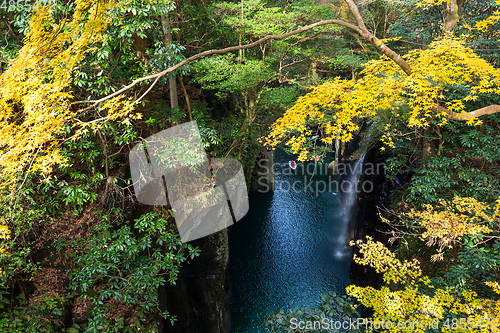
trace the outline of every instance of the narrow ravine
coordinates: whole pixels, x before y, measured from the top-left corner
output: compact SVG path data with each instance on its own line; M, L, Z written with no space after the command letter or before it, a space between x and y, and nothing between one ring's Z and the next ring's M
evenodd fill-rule
M229 229L230 269L231 294L230 301L231 332L247 333L264 332L260 324L266 312L282 308L311 307L319 303L321 294L332 290L343 295L349 282L349 269L352 253L347 245L351 232L351 224L346 216L355 198L346 197L341 201L340 185L332 181L337 177L327 175L326 164L317 167L315 176L310 180L315 162L310 162L298 167L292 174L287 162L294 157L277 150L275 157L276 189L274 193L254 193L250 195L250 211L244 218ZM327 163L333 157L327 156Z

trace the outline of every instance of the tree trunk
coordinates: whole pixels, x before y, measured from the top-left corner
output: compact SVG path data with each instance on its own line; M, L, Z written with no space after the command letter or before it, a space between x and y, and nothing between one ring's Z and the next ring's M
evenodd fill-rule
M239 37L239 46L243 45L242 44L243 36L243 28L244 10L244 4L242 0L241 1L241 23ZM241 63L242 60L244 55L244 51L243 49L239 49L238 52L238 63Z
M179 82L185 98L187 107L188 117L191 122L193 120L191 108L190 101L186 88L185 88L182 75L179 75Z
M459 13L463 4L463 0L450 0L446 3L446 7L444 16L444 20L445 32L448 36L452 36L453 35L453 31L457 24L458 24L460 17Z
M313 83L317 84L319 81L319 77L317 71L317 61L315 59L312 61L311 68L311 76Z
M176 81L174 74L172 74L169 79L170 100L171 108L177 108L178 106L178 99ZM164 43L167 50L168 50L168 45L172 44L172 37L170 29L170 22L169 18L165 15L162 15L161 18L162 26L164 33Z
M432 127L428 127L424 130L423 137L422 156L423 164L425 165L430 158L434 156L435 156L435 143L430 137L432 133Z

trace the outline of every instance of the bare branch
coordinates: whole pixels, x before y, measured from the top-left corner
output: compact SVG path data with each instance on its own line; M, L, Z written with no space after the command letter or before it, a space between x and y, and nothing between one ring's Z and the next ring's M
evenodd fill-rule
M359 30L356 30L364 39L375 47L375 48L395 62L409 77L412 71L410 65L398 54L388 47L381 41L370 32L367 29L357 6L353 0L344 0L348 5L358 25Z
M130 89L139 83L152 79L156 79L174 71L179 68L193 61L209 55L219 54L223 54L242 49L248 49L270 40L280 40L309 30L316 27L332 24L334 24L349 28L361 34L362 32L360 28L350 23L339 20L323 20L309 25L281 35L268 35L254 42L245 45L228 47L223 49L218 49L205 51L192 56L161 72L140 78L133 81L128 85L120 89L115 92L97 100L79 101L71 104L89 103L93 103L94 106L99 103L103 102L120 94Z
M363 19L356 4L355 4L353 0L344 0L347 4L356 21L357 24L360 29L367 32L368 31L366 27Z
M143 95L142 94L140 98L135 101L136 105L144 96L146 96L148 92L152 89L159 79L161 77L157 77L155 80L146 91Z
M463 113L454 112L448 109L438 105L432 108L433 111L437 113L446 113L446 118L454 120L465 121L485 115L488 115L500 112L500 105L492 105L478 109L477 110Z
M90 103L94 103L82 110L86 110L96 106L98 104L125 92L141 82L154 79L155 81L148 90L149 91L159 78L193 61L209 55L223 54L227 53L251 48L267 41L276 40L280 40L309 30L316 27L333 24L348 28L356 32L380 52L388 57L393 61L409 76L412 74L411 66L398 54L392 50L367 29L362 17L357 6L353 0L344 0L347 4L356 21L357 25L340 20L323 20L281 35L269 35L249 44L227 47L228 48L210 50L196 54L161 72L140 78L133 81L128 85L107 96L97 100L81 101L71 103L71 104ZM465 113L457 113L437 105L432 108L436 113L446 113L446 118L462 121L494 113L500 112L500 105L493 105L473 111ZM91 121L90 123L106 119L106 117L100 119ZM461 0L453 0L456 1L461 2Z

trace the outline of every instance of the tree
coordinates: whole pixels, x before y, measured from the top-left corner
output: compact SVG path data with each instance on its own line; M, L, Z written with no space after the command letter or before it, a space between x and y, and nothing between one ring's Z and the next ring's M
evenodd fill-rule
M301 152L300 159L305 160L309 158L307 149L301 149L306 136L310 134L309 126L319 124L324 136L323 143L330 144L337 137L346 142L350 140L353 132L360 128L354 121L363 118L380 118L388 130L391 124L384 111L391 110L389 118L400 117L407 120L410 127L430 128L431 121L443 126L448 119L479 124L478 117L499 112L500 106L496 104L480 107L473 111L467 111L474 102L486 95L496 94L500 93L500 75L498 70L467 48L463 39L453 37L453 30L457 23L456 17L459 5L456 1L420 2L420 6L446 3L444 19L446 30L446 36L430 45L428 50L414 50L402 57L389 48L368 31L356 6L352 1L346 1L357 23L355 27L347 26L356 31L385 55L381 59L372 62L361 72L362 77L358 81L334 80L319 86L312 92L297 101L296 105L276 122L266 142L270 146L275 146L291 134L291 138L287 142L295 153ZM424 140L424 153L431 154L429 142ZM403 114L401 109L403 105L408 105L410 109L408 114ZM385 140L388 146L392 145L390 136L386 136Z
M303 86L311 82L310 73L317 81L319 77L317 70L328 66L326 53L336 55L346 48L337 48L337 53L333 47L323 48L317 46L338 33L338 29L323 28L305 32L289 38L285 41L280 40L263 42L259 47L235 54L231 53L203 59L192 66L192 75L195 81L201 84L203 89L216 92L215 97L233 109L235 121L230 132L228 154L233 153L239 158L261 151L256 139L266 133L254 123L267 124L274 121L291 103ZM299 4L284 7L270 6L264 1L251 0L236 3L222 2L214 4L213 20L218 23L218 28L225 38L241 44L254 41L271 34L283 34L295 26L302 26L332 13L329 7ZM250 157L249 162L252 169L255 163L254 159ZM223 135L224 131L218 131Z
M42 8L33 16L25 45L16 60L0 78L2 85L2 102L1 109L4 113L2 120L5 124L2 135L2 162L4 174L13 174L30 165L30 170L49 171L52 164L64 162L51 138L60 132L62 124L67 122L69 117L74 118L75 111L69 108L70 93L66 91L69 84L69 75L80 61L92 42L97 42L110 21L105 11L118 3L108 2L100 6L92 7L83 2L77 2L75 15L70 23L60 22L60 28L67 25L69 29L47 31L42 27L49 22L55 22L55 18L47 8ZM281 35L269 35L249 44L202 52L180 62L160 72L137 79L123 88L104 97L84 102L92 104L76 113L101 105L101 110L107 110L108 115L98 120L114 119L131 113L134 102L125 98L122 94L142 82L154 79L153 86L163 76L190 62L212 54L221 54L250 48L272 40L281 40L322 25L335 24L352 30L395 63L408 77L412 77L412 67L404 58L391 49L368 30L357 6L353 0L345 0L355 23L335 19L320 21ZM14 96L13 91L26 91L27 84L26 75L41 56L50 60L47 66L35 71L38 75L31 73L30 77L40 79L55 68L54 74L49 74L49 83L37 86L54 90L50 98L42 102L34 97L33 92L22 101L32 101L25 105L21 102L20 95ZM467 120L498 112L500 108L497 104L458 114L456 110L434 104L430 107L433 112L444 116L449 119ZM446 8L446 26L450 34L456 23L457 0L452 0ZM68 39L78 23L83 23L86 28L75 43ZM15 105L20 102L24 109L25 118L17 118L22 126L13 126L12 121L20 114ZM32 117L34 109L47 111L47 117ZM82 15L83 10L88 8L96 13L89 19ZM445 0L423 1L421 4L443 4ZM52 102L59 106L64 105L61 110L53 111ZM13 142L23 142L23 150L16 146ZM63 71L57 70L59 63L65 64ZM42 40L52 40L52 43L40 44ZM31 52L37 48L37 59ZM42 157L37 155L40 150L46 154ZM496 15L487 22L494 23ZM76 56L68 57L71 52L76 52ZM36 128L44 131L36 131L26 130ZM7 139L13 137L17 139L12 141ZM152 1L151 4L164 4ZM43 94L38 87L38 94ZM90 35L91 30L97 34ZM13 77L19 78L12 82ZM135 102L143 98L139 97Z
M463 332L487 332L493 329L496 321L488 318L497 318L500 308L500 302L498 296L500 289L497 281L488 281L484 283L485 287L490 288L490 297L478 297L478 293L472 290L457 290L441 285L423 273L418 260L400 260L380 242L376 242L367 236L367 242L357 241L350 245L357 245L361 251L353 258L358 264L372 266L377 272L382 274L385 285L379 290L372 287L361 287L352 285L347 288L348 293L356 298L364 305L373 309L374 313L371 322L386 323L384 329L390 332L418 332L435 331L448 332L459 329ZM398 327L396 323L410 323L405 327Z
M405 62L413 68L411 77L404 75L398 65L386 58L370 62L361 73L362 77L358 81L336 79L319 86L314 91L299 99L293 108L287 111L283 117L277 121L267 139L267 145L275 146L291 133L295 133L287 143L292 146L294 152L301 152L301 161L308 158L308 152L302 149L302 144L310 133L306 126L319 123L324 135L323 143L332 145L332 140L337 137L346 142L351 140L353 132L360 128L354 121L364 118L378 119L386 125L385 131L391 127L391 119L405 118L410 127L427 128L433 120L439 119L439 125L445 125L448 119L467 121L470 124L479 124L478 116L497 112L498 105L494 105L463 113L468 104L491 94L499 93L500 76L498 70L479 57L471 50L465 47L459 38L445 38L431 44L427 50L416 50L405 56ZM456 86L462 87L467 93L457 98L460 88ZM392 140L389 135L385 140L388 146L392 146ZM404 105L408 105L409 109L405 112Z
M164 33L164 39L166 50L168 50L168 48L172 43L172 39L170 19L166 15L162 15L161 18L162 26ZM177 87L176 80L174 76L170 76L169 79L170 98L170 102L171 108L178 108L178 100Z

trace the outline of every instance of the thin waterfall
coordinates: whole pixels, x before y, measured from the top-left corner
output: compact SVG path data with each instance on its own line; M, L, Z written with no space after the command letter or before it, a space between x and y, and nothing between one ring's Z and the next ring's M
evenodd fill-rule
M351 256L351 249L348 243L351 237L348 232L352 229L351 223L353 219L355 210L357 206L357 200L360 189L359 183L361 179L365 157L368 148L368 144L366 144L363 150L361 157L355 162L347 179L342 184L341 188L342 192L341 203L342 205L339 224L337 229L339 232L337 245L334 251L334 256L339 259ZM377 122L373 122L367 132L366 138L368 143L372 133L372 132Z
M364 160L366 153L366 148L359 159L354 163L354 167L352 167L349 177L342 184L342 195L341 202L342 204L339 225L337 230L339 231L337 244L334 254L337 259L350 256L351 252L351 249L348 244L348 233L351 228L351 221L353 216L353 212L357 203L357 198L359 191L359 186L358 186L362 173Z
M357 200L357 195L359 191L358 183L359 183L362 172L364 160L366 153L366 148L362 154L360 158L355 163L351 173L347 181L348 184L346 189L345 193L342 194L342 199L344 210L349 216L353 208L354 204Z

